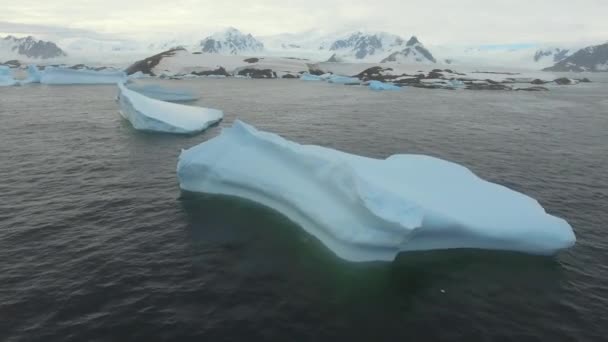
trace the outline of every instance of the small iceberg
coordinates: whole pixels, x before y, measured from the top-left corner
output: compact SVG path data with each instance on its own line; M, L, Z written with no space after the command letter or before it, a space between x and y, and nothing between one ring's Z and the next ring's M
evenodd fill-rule
M401 87L395 85L390 83L386 83L374 80L369 82L369 88L373 90L379 90L377 91L386 90L401 90Z
M13 86L18 84L18 83L14 78L11 69L7 66L0 65L0 86Z
M311 73L305 73L301 75L300 80L305 81L321 81L324 79L319 76L310 74Z
M223 129L221 135L180 153L177 170L180 187L185 191L237 196L257 202L280 212L319 240L339 257L351 261L392 261L399 252L444 249L471 248L516 251L534 254L550 255L575 244L575 236L571 227L565 220L548 214L536 200L502 186L483 180L461 165L424 155L393 155L384 160L368 158L318 146L302 145L284 139L277 135L260 131L237 120L232 127Z
M62 67L47 67L41 74L39 83L55 85L82 84L113 84L125 82L127 78L125 73L123 71L105 70L97 70L81 69L79 70Z
M213 124L219 122L223 117L223 112L219 110L199 107L188 106L152 99L127 88L123 83L118 84L119 90L118 101L121 109L120 114L131 123L135 129L144 131L189 134L201 132Z
M330 83L338 84L351 85L358 85L362 82L357 78L353 77L339 76L333 75L326 80Z
M174 88L164 87L159 85L153 84L140 84L130 83L126 85L129 89L137 92L145 96L155 99L165 101L172 101L176 102L183 101L192 101L197 100L201 97L187 89Z

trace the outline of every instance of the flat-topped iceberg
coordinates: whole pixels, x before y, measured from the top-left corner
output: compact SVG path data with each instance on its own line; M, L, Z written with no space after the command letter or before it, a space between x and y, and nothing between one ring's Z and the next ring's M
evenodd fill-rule
M328 84L329 83L342 84L349 85L357 85L361 83L362 82L358 79L359 78L342 76L333 75L327 79Z
M14 78L10 68L7 66L1 66L0 64L0 86L12 86L17 84L18 83Z
M303 145L288 141L277 135L260 131L237 120L232 127L223 129L221 135L181 153L177 169L181 189L187 191L236 196L254 201L279 211L314 236L341 258L352 261L392 260L402 251L466 248L518 251L535 254L549 255L573 245L575 241L573 230L565 220L547 214L536 200L502 186L482 180L466 168L454 163L423 155L393 155L384 160L362 157L319 146Z
M386 83L374 80L369 82L369 88L373 90L399 90L402 88L391 83Z
M62 67L48 67L40 73L40 83L47 84L63 85L72 84L114 84L126 81L126 75L123 71L107 70L99 70L81 69L79 70Z
M324 79L319 76L310 74L311 73L305 73L301 75L300 80L307 81L321 81Z
M219 110L199 107L188 106L152 99L127 88L121 83L118 84L119 89L118 100L121 109L120 112L123 117L130 121L134 128L144 131L189 134L197 133L204 130L213 124L219 122L223 117L223 112Z
M159 85L153 84L139 84L131 83L126 85L128 88L148 97L159 100L166 101L193 101L198 99L201 97L189 90L185 89L165 87Z

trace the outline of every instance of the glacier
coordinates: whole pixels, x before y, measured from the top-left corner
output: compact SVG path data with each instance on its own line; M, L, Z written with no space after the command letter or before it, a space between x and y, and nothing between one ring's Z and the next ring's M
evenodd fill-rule
M40 73L40 83L47 84L63 85L72 84L113 84L125 82L127 78L126 74L122 71L106 70L78 70L62 67L48 67Z
M18 83L14 78L10 68L8 66L4 66L0 65L0 86L10 86L17 85Z
M153 84L144 84L128 83L127 86L129 89L137 92L145 96L155 99L165 101L172 101L176 102L183 101L191 101L198 100L200 96L186 89L164 87L159 85Z
M132 124L135 129L144 131L186 134L192 134L201 132L213 124L219 122L223 117L223 112L219 110L199 107L188 106L152 99L127 88L124 84L120 83L118 85L119 90L118 99L120 107L120 114Z
M386 83L374 80L369 82L369 88L373 90L401 90L401 87L395 85L391 83Z
M461 165L424 155L404 154L390 156L383 160L364 157L314 145L301 145L274 134L261 131L237 120L230 128L224 128L219 136L184 151L180 155L177 170L180 188L184 191L234 196L247 199L269 207L283 214L319 240L339 257L352 262L381 261L393 261L399 252L410 251L468 248L513 251L544 255L550 255L574 245L576 239L571 226L563 219L547 214L541 205L532 198L499 185L485 181Z

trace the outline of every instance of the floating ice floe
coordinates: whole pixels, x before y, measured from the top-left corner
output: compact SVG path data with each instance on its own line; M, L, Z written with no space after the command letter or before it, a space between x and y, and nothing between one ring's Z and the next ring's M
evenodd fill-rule
M127 88L122 84L118 83L119 91L118 100L121 109L120 112L123 117L130 121L134 128L143 131L172 133L191 134L201 132L213 124L219 122L223 117L223 112L219 110L199 107L188 106L152 99Z
M390 83L386 83L378 81L370 81L369 84L369 88L373 90L401 90L401 87L395 85Z
M151 98L164 101L192 101L196 100L200 98L200 96L187 89L174 88L170 87L164 87L159 85L153 84L142 84L130 83L126 85L129 89Z
M0 86L10 86L17 85L18 83L14 78L11 70L8 66L4 66L0 65Z
M321 81L324 79L319 76L315 75L314 75L307 73L305 73L301 75L300 80L307 81Z
M359 85L361 82L358 78L342 76L333 75L326 80L330 83L340 84L351 85Z
M180 187L186 191L236 196L258 202L283 214L319 240L338 256L350 261L391 261L402 251L466 248L519 251L534 254L549 255L573 245L575 241L573 230L565 220L548 214L535 199L502 186L485 181L461 165L424 155L393 155L384 160L362 157L319 146L301 145L284 139L277 135L260 131L237 120L232 127L223 129L221 135L181 153L177 168Z
M112 84L121 83L126 81L126 75L123 71L105 70L99 70L81 69L79 70L61 67L47 67L41 74L40 79L40 83L47 84Z

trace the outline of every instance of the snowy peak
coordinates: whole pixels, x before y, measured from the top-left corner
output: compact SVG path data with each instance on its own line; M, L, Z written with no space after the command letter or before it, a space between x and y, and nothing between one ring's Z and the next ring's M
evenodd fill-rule
M53 42L38 40L31 36L22 38L18 38L9 35L7 37L0 39L0 52L16 55L20 57L25 57L39 59L46 59L66 56L66 53Z
M424 47L417 37L412 36L406 45L404 49L393 53L381 61L381 63L395 62L398 63L436 63L436 60L429 50Z
M264 51L264 45L250 34L245 34L234 28L229 28L224 31L216 33L202 40L199 44L202 52L227 55L254 54Z
M416 36L412 36L408 42L407 42L406 46L410 47L418 45L422 45Z
M376 56L382 56L403 46L405 41L399 36L387 33L383 33L368 34L361 32L356 32L345 38L336 40L330 45L329 50L332 51L339 52L340 55L351 56L355 59L361 60ZM323 44L319 49L324 49Z
M542 70L546 71L561 72L583 72L587 71L594 72L608 72L608 43L595 46L591 46L580 50L568 57L560 61L553 66Z
M534 56L534 62L538 62L545 59L551 59L555 63L559 62L564 59L568 57L571 53L569 49L555 48L550 49L541 49L536 52Z

